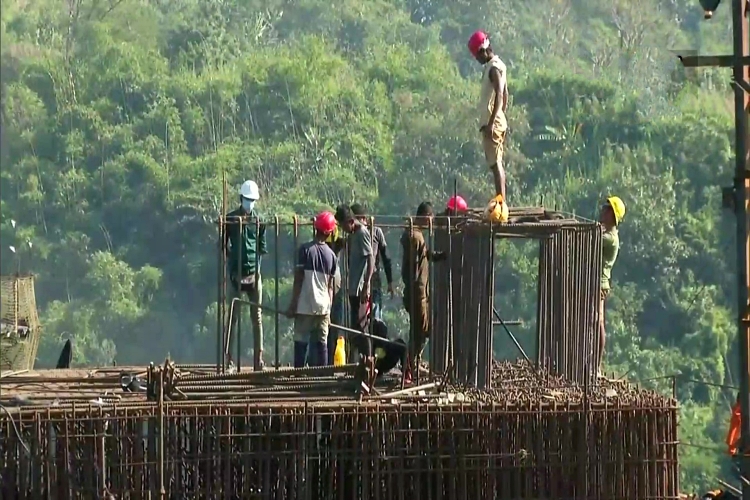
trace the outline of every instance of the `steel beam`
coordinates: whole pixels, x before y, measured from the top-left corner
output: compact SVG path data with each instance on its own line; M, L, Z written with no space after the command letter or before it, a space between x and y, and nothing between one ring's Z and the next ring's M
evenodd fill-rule
M739 84L734 86L735 101L735 192L737 199L735 205L735 212L737 220L738 303L738 349L740 365L741 438L739 451L741 455L740 466L743 477L750 477L750 301L750 276L748 272L750 267L750 182L747 171L750 166L750 153L748 133L748 114L750 110L750 96L739 83L748 83L750 51L748 36L750 29L746 15L748 7L747 0L733 0L733 80ZM744 483L742 487L743 498L750 499L750 484Z
M743 65L750 65L750 56L729 55L713 56L685 56L677 55L684 67L688 68L703 67L725 67L730 68L735 66L737 58L739 58L738 64Z
M677 56L685 67L731 67L733 71L733 86L735 97L735 171L733 191L734 199L733 207L736 218L738 297L738 349L740 369L741 438L739 449L741 474L746 478L750 478L750 273L750 171L750 141L748 125L748 116L750 112L750 51L748 17L750 3L746 0L732 0L733 34L733 54L721 56ZM743 498L750 499L750 483L743 481ZM725 199L725 206L732 203Z
M750 84L748 81L744 80L737 80L739 81L734 81L732 82L734 86L737 86L741 88L745 93L750 94Z

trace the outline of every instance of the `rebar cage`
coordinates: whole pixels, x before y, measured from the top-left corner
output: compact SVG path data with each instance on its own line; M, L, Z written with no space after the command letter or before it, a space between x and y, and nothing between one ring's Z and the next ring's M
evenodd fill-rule
M491 388L494 325L500 317L494 306L495 282L495 241L516 238L539 240L536 361L538 366L555 375L563 375L570 381L583 384L593 382L597 368L595 361L599 355L598 334L601 264L601 229L596 222L571 219L553 219L539 222L496 225L485 223L473 224L458 220L437 232L436 241L439 248L448 249L449 261L446 266L434 266L433 277L435 294L432 299L433 329L430 350L431 369L440 374L454 367L452 374L455 381L479 388Z
M165 365L170 382L160 375L157 402L145 392L125 392L115 367L70 375L60 384L38 374L0 377L0 388L28 398L23 402L3 401L21 408L0 408L0 492L3 498L37 499L152 498L349 500L356 499L464 500L477 498L512 499L646 500L679 498L676 401L634 388L623 381L593 381L601 266L601 231L596 223L561 217L536 207L511 211L511 223L494 226L474 216L434 219L425 229L430 248L447 252L447 265L431 264L430 299L433 325L430 343L430 382L409 391L382 392L359 399L341 392L342 387L362 385L355 365L284 370L279 367L280 322L278 285L274 291L275 370L241 369L241 326L229 337L226 294L226 253L219 257L219 312L217 320L217 365ZM540 240L537 362L506 364L493 361L494 270L496 240L513 238ZM277 217L273 219L271 249L275 280L292 267L281 262L280 233L285 224ZM311 224L295 217L291 226L293 244L283 251L291 256ZM232 338L237 340L237 371L225 371ZM404 231L415 227L413 218L397 224L377 224L371 216L368 224ZM42 383L48 393L29 391L29 382ZM338 386L336 396L322 392L326 384ZM178 391L188 401L166 401ZM350 369L346 377L327 372ZM125 371L143 374L143 368L130 367Z
M431 337L427 347L431 373L446 374L450 380L481 388L490 388L495 327L500 318L494 306L496 257L494 244L498 240L539 240L539 263L537 312L536 351L532 356L539 367L578 383L592 382L596 374L599 345L596 341L599 316L601 261L601 230L598 223L545 210L541 207L520 207L511 210L509 224L490 224L474 213L459 217L437 217L422 227L429 248L447 253L447 263L430 264L429 305L431 320ZM236 224L254 227L258 235L262 224L270 241L274 281L278 283L280 274L291 269L286 255L294 255L294 250L312 236L312 219L294 216L291 222L277 216L261 219L236 217L231 220L219 219L222 239L225 225ZM241 366L243 329L240 321L232 326L236 333L230 333L231 302L228 298L227 253L220 252L218 263L217 353L219 370L226 370L233 343L237 352L234 360ZM410 230L417 226L417 217L397 218L382 216L369 216L366 224L368 228L378 227L386 232ZM275 345L275 366L279 366L280 323L286 321L278 312L281 307L277 285L271 306L265 306L265 311L272 311ZM342 282L346 284L348 272L345 259L341 259ZM347 324L349 304L345 301L344 328ZM270 269L270 263L266 262L263 269Z
M678 498L676 411L674 403L652 396L613 405L601 400L559 403L452 404L258 403L142 404L118 407L26 410L15 415L18 432L10 425L1 426L0 451L3 498L92 499L106 491L117 498L284 499L380 499L461 500L477 498L512 499L642 500Z

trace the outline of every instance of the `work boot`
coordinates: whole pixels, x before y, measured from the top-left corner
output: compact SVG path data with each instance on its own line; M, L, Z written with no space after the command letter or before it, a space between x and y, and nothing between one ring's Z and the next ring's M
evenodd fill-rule
M328 347L326 342L317 342L313 344L313 356L312 363L316 366L326 366L328 361Z
M307 343L303 342L298 342L294 341L294 368L304 368L305 364L307 352Z

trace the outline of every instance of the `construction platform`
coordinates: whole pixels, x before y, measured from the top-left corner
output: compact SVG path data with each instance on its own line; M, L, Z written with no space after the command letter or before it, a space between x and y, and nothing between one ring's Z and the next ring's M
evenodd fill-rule
M124 389L118 374L139 369L121 368L94 372L76 371L53 379L42 372L0 378L4 415L0 419L0 471L3 498L91 499L110 493L114 498L299 499L562 499L637 500L678 498L677 402L617 381L583 387L535 369L527 363L494 363L492 390L453 386L438 380L400 391L397 379L377 381L365 396L352 384L335 395L320 394L335 376L318 369L284 370L263 380L254 372L214 375L202 369L176 368L177 382L154 395L153 380L163 381L157 369L139 371L151 384L134 392ZM189 397L202 392L202 400L166 401L167 394ZM32 383L39 393L28 394ZM232 399L239 391L249 395ZM343 388L348 375L340 375Z
M619 381L605 381L596 377L601 231L598 223L535 207L511 209L508 224L488 224L476 210L463 217L439 217L423 228L428 247L446 253L445 263L431 262L429 305L432 330L427 355L431 363L419 372L412 387L382 358L349 355L350 364L337 367L281 368L279 356L283 319L277 289L266 313L274 314L274 369L245 368L241 314L231 318L246 302L228 299L227 254L218 256L216 364L182 365L168 361L160 366L12 372L0 373L0 498L135 499L465 500L506 499L650 500L679 498L677 402ZM494 305L496 246L517 238L538 240L538 309L534 352L526 353L508 327L507 313ZM240 220L231 222L266 227L272 272L262 274L276 278L291 271L306 219L295 217L291 225L274 216L270 221ZM521 362L499 362L493 358L495 329L515 343ZM369 224L400 233L416 226L414 217L389 225L381 216L369 218ZM220 216L221 238L228 222Z

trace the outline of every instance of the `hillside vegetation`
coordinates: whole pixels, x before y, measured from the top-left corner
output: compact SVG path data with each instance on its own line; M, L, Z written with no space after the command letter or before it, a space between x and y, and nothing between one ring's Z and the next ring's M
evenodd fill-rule
M409 215L423 199L442 205L455 185L473 206L485 204L493 189L479 147L475 109L480 67L466 54L465 41L474 29L486 29L508 67L510 84L508 186L512 205L544 204L593 218L602 198L612 192L623 198L628 208L609 312L607 370L669 393L673 374L682 409L682 477L685 490L715 485L714 478L728 470L722 444L734 391L703 384L736 385L735 264L732 214L722 213L720 187L731 184L733 163L730 73L719 70L683 71L669 49L696 49L706 54L730 51L730 8L723 8L706 24L696 0L341 0L211 0L12 0L3 3L1 31L2 95L1 272L34 271L45 332L38 364L52 364L65 338L75 338L77 365L145 363L169 355L182 361L214 362L216 354L216 217L222 205L222 174L226 176L234 206L234 188L246 178L259 181L264 197L258 206L265 215L307 214L343 202L363 202L376 214ZM525 319L516 332L526 348L533 348L536 262L533 243L498 245L497 304L507 319ZM274 257L264 260L265 301L287 307L293 239L284 228L278 248L280 281L273 283ZM397 301L386 301L386 318L395 330L404 332L405 318ZM275 319L266 315L266 360L273 360ZM288 321L280 320L282 362L290 359ZM497 356L516 357L511 345L498 334ZM400 259L395 230L388 233L394 257Z

